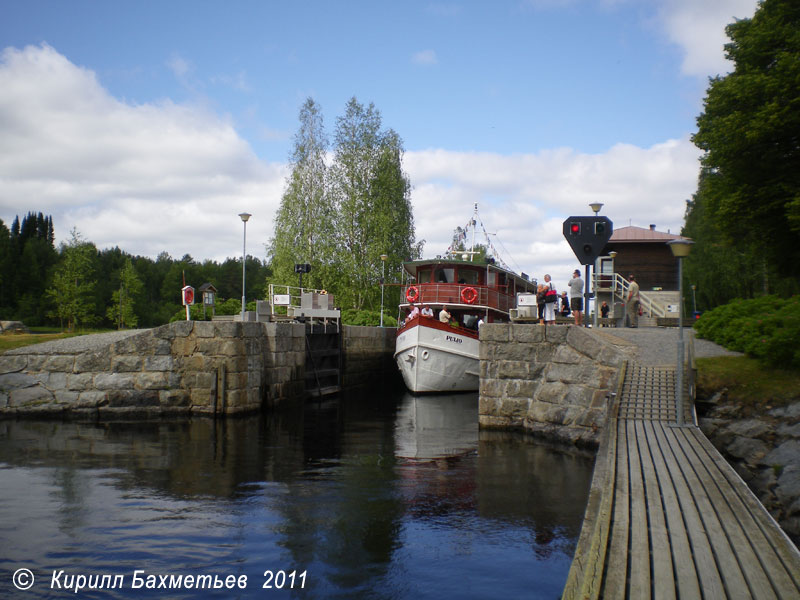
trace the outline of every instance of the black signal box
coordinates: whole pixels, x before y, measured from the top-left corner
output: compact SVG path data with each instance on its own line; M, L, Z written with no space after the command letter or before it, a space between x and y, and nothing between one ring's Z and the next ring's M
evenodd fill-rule
M574 216L565 220L563 224L563 234L581 264L586 265L593 264L604 248L613 233L613 224L607 217L589 216Z

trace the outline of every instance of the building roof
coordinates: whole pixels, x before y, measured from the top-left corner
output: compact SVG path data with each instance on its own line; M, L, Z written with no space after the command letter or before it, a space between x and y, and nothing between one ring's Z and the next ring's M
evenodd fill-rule
M661 232L655 230L655 225L651 225L650 228L645 228L633 226L628 226L619 228L615 228L609 242L610 243L654 242L655 243L666 242L676 239L689 239L677 234Z

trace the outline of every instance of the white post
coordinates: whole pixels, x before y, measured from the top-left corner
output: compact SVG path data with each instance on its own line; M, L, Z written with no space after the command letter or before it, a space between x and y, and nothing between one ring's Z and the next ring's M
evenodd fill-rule
M677 426L684 426L683 395L684 390L683 381L683 370L684 352L683 329L682 304L682 264L683 258L679 256L678 261L679 295L678 318L678 342L677 365L676 410L677 408Z
M246 286L245 288L246 280L245 270L246 264L246 224L251 215L251 214L242 212L238 215L242 219L244 231L243 232L243 256L242 279L242 291L241 314L241 320L244 321L246 308Z

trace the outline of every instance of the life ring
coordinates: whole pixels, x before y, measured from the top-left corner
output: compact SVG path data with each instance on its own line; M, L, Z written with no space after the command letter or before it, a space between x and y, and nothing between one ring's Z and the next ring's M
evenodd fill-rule
M410 286L407 290L406 294L406 298L408 302L412 303L417 301L419 297L419 292L418 288L414 286Z
M461 292L461 300L468 304L473 304L477 300L478 296L478 292L472 287L466 287Z

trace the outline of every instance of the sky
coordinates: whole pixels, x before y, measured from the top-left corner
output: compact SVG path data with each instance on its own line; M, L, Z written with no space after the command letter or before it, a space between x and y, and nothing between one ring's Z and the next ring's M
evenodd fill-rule
M757 0L494 0L377 2L373 0L282 2L272 0L92 2L81 0L0 0L0 217L7 226L30 211L53 215L57 243L69 241L73 231L102 249L116 246L135 255L219 260L242 255L244 228L238 213L252 213L246 232L247 253L264 259L287 178L300 107L311 96L321 107L327 134L332 135L350 97L379 109L383 125L402 137L418 241L423 239L425 258L444 253L456 227L466 225L477 202L480 218L505 263L540 279L547 272L561 289L579 265L562 235L562 222L570 216L591 214L588 204L599 201L616 228L632 225L679 233L687 201L696 190L700 152L691 142L710 77L727 74L733 65L724 58L725 24L754 15Z

